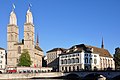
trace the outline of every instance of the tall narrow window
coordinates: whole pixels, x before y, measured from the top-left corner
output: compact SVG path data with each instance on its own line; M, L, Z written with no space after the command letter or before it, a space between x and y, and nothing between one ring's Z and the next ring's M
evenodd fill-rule
M13 35L11 33L11 42L13 39Z
M17 40L17 35L15 35L15 40Z
M97 64L97 59L94 59L94 64Z
M63 64L63 60L61 60L61 64Z
M75 61L75 63L79 63L79 58L76 58Z
M18 54L21 54L21 47L19 45L18 50Z
M67 64L67 60L65 58L64 63L65 64Z
M30 37L29 33L27 33L27 39L31 38Z
M90 58L89 61L90 65L92 62L92 58Z
M69 58L67 63L70 64L71 62L71 60Z
M71 60L71 63L75 63L75 59L73 57Z
M85 63L88 63L88 58L85 58Z

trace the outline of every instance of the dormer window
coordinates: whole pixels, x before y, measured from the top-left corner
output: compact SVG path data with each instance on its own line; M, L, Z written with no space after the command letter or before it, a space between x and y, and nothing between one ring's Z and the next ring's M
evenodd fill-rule
M90 51L90 48L85 49L88 51Z
M77 47L75 45L74 47L74 51L77 51Z
M88 56L88 54L85 54L85 56Z
M93 52L93 48L91 48L90 51Z
M67 50L67 54L69 51L71 50Z

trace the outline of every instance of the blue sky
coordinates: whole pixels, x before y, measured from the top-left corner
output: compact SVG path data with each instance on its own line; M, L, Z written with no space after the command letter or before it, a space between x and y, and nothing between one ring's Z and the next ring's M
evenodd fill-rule
M32 11L34 19L35 30L35 34L39 33L39 38L40 46L44 51L44 53L49 50L53 48L59 47L68 48L76 44L80 44L83 43L89 45L100 47L101 47L102 37L104 38L104 42L105 48L109 50L111 54L113 54L116 47L120 47L120 39L119 35L120 31L120 0L1 0L0 3L0 47L7 49L7 42L6 44L7 38L7 33L6 35L7 30L7 26L9 22L9 16L12 9L12 4L14 3L16 7L15 10L16 15L17 15L19 31L20 35L20 41L23 37L23 32L25 20L25 16L28 8L28 4L31 3L32 5L31 11Z

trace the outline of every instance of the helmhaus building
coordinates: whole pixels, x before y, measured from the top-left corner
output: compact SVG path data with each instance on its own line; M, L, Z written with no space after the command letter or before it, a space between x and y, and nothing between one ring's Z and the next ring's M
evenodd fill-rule
M59 55L59 71L65 72L74 71L85 70L104 70L109 68L114 69L115 67L114 61L112 56L111 55L108 50L104 49L104 45L102 44L101 48L96 47L83 44L79 44L81 45L75 45L70 48L66 50L67 51Z

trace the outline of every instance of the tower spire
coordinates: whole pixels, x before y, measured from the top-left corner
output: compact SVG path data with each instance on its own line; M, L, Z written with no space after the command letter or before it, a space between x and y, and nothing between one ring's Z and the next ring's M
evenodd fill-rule
M39 42L38 35L37 33L36 44L36 46L39 46Z
M12 4L12 10L10 14L10 17L9 24L12 24L17 25L17 20L15 12L14 13L15 6L16 5Z
M33 24L33 20L32 11L31 13L30 9L32 6L33 5L29 4L26 16L26 23L30 23Z
M104 48L104 45L103 36L102 39L102 43L101 48L105 49Z

